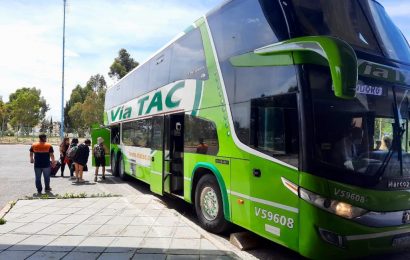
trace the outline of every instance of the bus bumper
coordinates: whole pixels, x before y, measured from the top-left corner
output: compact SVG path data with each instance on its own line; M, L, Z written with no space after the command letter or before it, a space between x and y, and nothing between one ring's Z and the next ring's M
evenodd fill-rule
M322 210L302 200L300 202L300 223L299 250L300 254L307 257L316 259L333 258L352 258L363 257L378 254L385 254L399 252L410 249L410 225L405 225L397 227L379 228L365 226L354 221L346 219Z

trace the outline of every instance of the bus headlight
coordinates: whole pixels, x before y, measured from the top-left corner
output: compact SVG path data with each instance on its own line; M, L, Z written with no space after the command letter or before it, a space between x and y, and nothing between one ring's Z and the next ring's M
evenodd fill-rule
M362 215L366 213L367 210L351 205L347 203L329 199L304 189L300 188L299 192L302 199L317 207L342 217L349 219L353 219Z

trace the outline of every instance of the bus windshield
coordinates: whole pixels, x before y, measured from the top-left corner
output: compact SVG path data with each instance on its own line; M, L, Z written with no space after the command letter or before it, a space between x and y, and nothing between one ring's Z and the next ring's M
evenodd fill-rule
M361 1L353 0L317 0L313 1L299 0L291 0L294 15L295 25L298 34L302 36L328 35L340 38L351 44L354 49L405 62L410 64L410 53L409 46L404 36L391 20L385 11L383 6L373 0L365 0Z
M362 176L373 177L377 179L410 178L410 159L408 133L410 106L410 90L403 87L373 83L365 83L360 80L356 91L356 98L349 100L345 100L334 97L328 83L331 82L326 69L316 67L310 71L310 81L313 101L314 121L314 143L318 164L326 164L335 170L339 169L341 174L352 174L356 177ZM328 175L335 174L335 171L328 171Z

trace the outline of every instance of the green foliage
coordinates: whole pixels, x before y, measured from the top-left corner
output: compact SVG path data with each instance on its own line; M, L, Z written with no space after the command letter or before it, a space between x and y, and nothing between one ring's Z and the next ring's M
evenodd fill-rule
M41 90L34 88L22 88L17 90L10 95L8 105L10 113L10 124L18 130L22 130L22 126L29 127L23 130L27 133L31 130L30 128L34 127L38 122L44 118L46 113L49 109L49 108L45 100L41 96Z
M2 225L6 223L8 221L4 220L6 219L0 218L0 225Z
M73 130L75 130L80 137L84 137L85 131L86 126L84 121L82 117L82 103L78 102L73 105L73 107L69 110L68 115L69 117L71 122L71 126Z
M7 126L9 115L9 113L6 105L0 98L0 131L3 135L4 131L7 131Z
M111 78L117 79L121 79L122 78L129 72L139 65L138 61L137 63L133 58L132 59L126 49L121 49L118 54L118 56L114 61L110 67L110 70L108 74Z

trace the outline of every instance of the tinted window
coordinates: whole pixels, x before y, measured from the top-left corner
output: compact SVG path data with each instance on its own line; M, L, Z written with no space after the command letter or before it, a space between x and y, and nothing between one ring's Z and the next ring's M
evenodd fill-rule
M173 46L172 62L171 67L170 82L185 79L189 79L206 80L208 77L202 40L199 29L195 29L175 42Z
M111 128L111 143L114 144L120 144L120 130L119 126L116 126Z
M144 120L137 121L126 123L124 123L122 127L122 138L123 144L129 146L146 147L150 147L150 143L151 129L152 125L151 123L151 119L146 119Z
M260 67L238 68L234 68L234 83L233 102L238 102L249 101L250 99L270 96L280 94L285 94L291 92L295 92L297 89L297 83L295 69L293 66L275 67Z
M277 41L277 39L265 17L262 9L257 1L253 0L241 0L239 1L232 1L209 16L209 23L220 61L224 61L231 56L250 51L254 49Z
M184 152L191 153L196 153L212 155L216 155L219 149L217 132L216 127L214 122L198 117L187 115L185 117L184 148Z
M170 64L171 52L171 47L169 47L163 51L152 59L150 61L149 86L150 90L152 90L163 86L169 83Z

